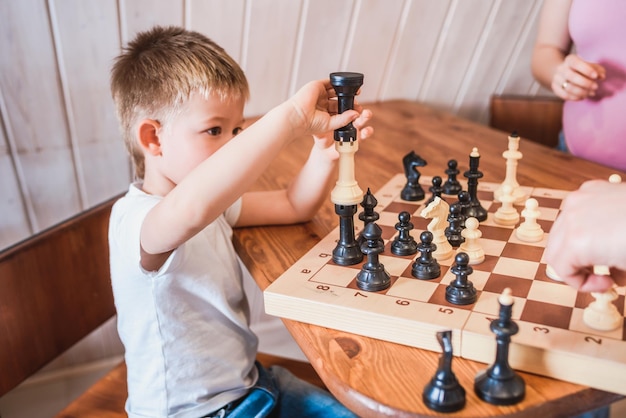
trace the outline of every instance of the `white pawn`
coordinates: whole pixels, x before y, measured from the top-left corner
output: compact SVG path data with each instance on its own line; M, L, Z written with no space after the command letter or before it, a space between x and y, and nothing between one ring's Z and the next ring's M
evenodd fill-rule
M461 233L465 240L458 248L458 252L465 252L469 257L469 264L472 265L478 264L483 262L485 258L485 253L482 247L479 243L479 239L482 235L482 232L478 229L479 225L479 221L474 217L468 217L465 222L465 227Z
M502 203L501 207L494 213L494 222L501 225L507 226L511 226L515 225L519 222L520 218L519 214L513 205L516 199L513 195L513 190L512 186L508 184L504 184L502 187L502 193L499 199Z
M585 324L591 328L602 331L611 331L617 328L621 325L623 317L620 315L616 306L612 302L617 299L618 295L614 288L602 293L594 292L591 293L596 300L590 303L588 307L583 310L583 320Z
M537 242L543 240L544 232L541 227L537 222L541 212L538 209L538 204L537 200L533 198L526 199L525 208L522 212L524 220L515 231L516 237L522 241L529 242Z

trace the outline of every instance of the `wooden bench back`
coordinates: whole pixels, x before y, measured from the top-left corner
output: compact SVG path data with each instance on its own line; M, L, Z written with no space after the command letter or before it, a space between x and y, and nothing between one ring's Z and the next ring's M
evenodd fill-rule
M552 147L557 146L559 133L562 128L562 115L563 101L555 97L523 96L519 95L493 95L490 102L490 126L510 133L516 130L520 137Z
M0 252L0 396L5 394L98 327L115 314L115 310L110 282L107 234L109 214L116 197L94 208Z

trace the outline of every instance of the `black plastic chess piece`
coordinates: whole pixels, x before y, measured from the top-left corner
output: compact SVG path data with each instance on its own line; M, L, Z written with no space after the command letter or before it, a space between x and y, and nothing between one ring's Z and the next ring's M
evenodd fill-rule
M398 232L397 237L392 241L391 248L392 253L399 256L405 256L415 254L418 250L418 245L414 238L410 235L410 231L415 227L410 221L411 217L409 212L404 211L399 213L398 218L399 222L395 224L395 228Z
M449 225L444 232L446 237L448 241L452 247L459 247L466 239L462 236L462 232L464 228L465 218L461 211L461 205L457 202L450 205L448 218L447 219Z
M374 222L367 225L363 231L363 235L366 240L361 246L361 252L367 256L367 260L363 265L360 272L357 275L356 282L359 289L366 291L378 291L383 290L389 287L391 282L389 273L385 270L384 266L379 260L379 255L384 249L384 244L381 243L382 229Z
M435 197L440 197L441 199L441 195L443 190L442 184L443 180L440 176L434 176L432 179L432 185L429 189L430 193L431 191L431 196L425 204L426 206L435 200Z
M413 151L411 151L403 157L403 165L405 174L407 181L400 195L402 200L413 201L418 201L424 199L425 195L424 191L419 183L419 179L422 174L418 171L418 167L422 167L427 165L427 162Z
M470 196L468 192L463 190L461 190L458 194L458 202L461 209L461 213L463 216L465 221L465 219L469 216L467 215L470 205ZM464 226L464 220L463 222L463 228Z
M439 365L435 374L429 383L425 386L422 398L425 405L429 408L439 412L452 412L460 410L464 407L466 402L465 389L461 386L452 370L453 349L451 338L452 331L451 330L437 332L437 338L442 350L442 354L439 359Z
M473 269L469 264L469 257L467 253L463 252L459 252L455 257L455 265L452 266L451 271L456 277L446 288L446 300L450 303L458 305L466 305L474 303L477 298L477 291L468 277L473 273Z
M350 72L335 72L330 74L330 81L337 95L338 107L338 113L340 114L347 110L354 109L354 99L359 89L362 85L364 80L364 75L360 73ZM351 142L356 141L357 133L356 129L351 122L347 125L334 131L334 141Z
M363 231L369 223L377 221L379 218L379 214L374 210L378 203L375 197L368 188L360 204L363 208L363 212L359 213L358 217L363 223ZM357 242L361 245L365 240L361 233L357 238Z
M436 250L437 246L433 242L433 234L429 231L425 231L420 234L420 243L418 246L419 255L412 265L412 276L422 280L430 280L439 277L441 270L438 261L433 257L432 253Z
M462 189L461 185L456 176L461 172L458 169L458 164L456 160L452 159L448 161L448 167L445 171L448 177L443 186L443 193L449 195L457 195Z
M475 379L474 388L476 395L481 399L489 403L497 405L511 405L522 401L525 396L525 383L522 377L511 368L508 361L509 351L511 336L517 333L519 329L516 323L511 320L512 307L513 303L509 293L508 297L510 302L503 303L504 293L500 299L500 306L499 317L491 322L490 329L496 336L496 341L497 345L495 362L490 367L483 371L479 372Z
M478 154L475 147L469 158L469 169L463 174L468 180L468 191L470 198L470 204L465 213L466 217L474 217L481 222L487 220L487 210L483 208L478 198L477 193L478 179L483 177L483 173L478 169L480 156Z
M339 205L335 204L335 212L339 217L339 228L340 236L336 246L333 251L332 258L336 264L346 266L360 263L363 259L363 254L355 237L354 226L354 215L357 210L357 205Z

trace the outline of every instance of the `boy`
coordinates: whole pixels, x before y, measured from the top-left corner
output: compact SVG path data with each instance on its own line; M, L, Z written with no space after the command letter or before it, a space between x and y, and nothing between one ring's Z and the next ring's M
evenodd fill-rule
M129 417L265 416L273 409L272 416L354 416L326 392L305 385L278 368L267 371L255 363L257 337L249 330L249 318L238 259L231 242L232 226L302 222L312 218L328 194L336 157L333 147L332 131L353 121L361 129L371 116L371 112L348 111L337 116L333 90L328 82L311 82L242 133L244 103L248 96L248 84L240 67L218 46L201 34L174 27L157 27L139 35L117 59L112 70L111 86L127 148L132 156L139 181L131 185L128 194L115 204L111 215L109 233L112 283L118 315L118 330L125 347L129 395L126 406ZM317 135L307 162L287 190L245 193L284 145L293 138L306 133ZM372 133L369 126L362 131L363 137Z

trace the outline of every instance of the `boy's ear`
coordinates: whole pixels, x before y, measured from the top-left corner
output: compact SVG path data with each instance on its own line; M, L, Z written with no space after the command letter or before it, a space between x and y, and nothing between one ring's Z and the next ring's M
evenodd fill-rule
M151 119L144 119L139 123L138 128L138 135L140 144L144 151L156 156L161 154L160 143L158 133L161 126L159 122L155 120Z

